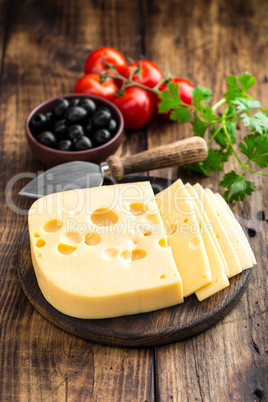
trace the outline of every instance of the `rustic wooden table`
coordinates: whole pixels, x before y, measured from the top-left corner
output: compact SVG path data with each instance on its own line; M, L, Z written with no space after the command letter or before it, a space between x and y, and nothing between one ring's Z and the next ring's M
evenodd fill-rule
M161 347L131 348L110 347L76 338L51 324L34 309L25 296L20 286L16 271L18 242L27 225L27 210L33 201L19 196L18 191L27 182L18 176L23 172L35 173L44 167L35 160L27 145L24 134L24 119L32 107L47 98L72 91L74 82L81 75L85 58L92 49L104 45L116 47L127 56L135 59L143 55L157 63L163 71L187 78L195 84L213 88L215 99L219 99L226 86L225 77L230 73L237 74L247 70L256 76L257 84L251 93L268 107L268 3L262 0L168 1L129 1L125 0L99 1L70 1L56 0L38 1L0 0L0 58L1 204L0 331L1 335L0 400L13 401L146 401L263 401L268 399L267 360L268 356L267 335L267 220L258 220L257 213L262 210L268 215L268 181L258 182L256 195L233 209L247 220L247 226L253 229L252 245L259 265L253 269L247 290L235 308L215 326L203 333L190 339ZM190 126L182 126L157 119L145 128L126 135L118 154L126 155L192 135ZM198 181L217 190L222 173L215 174L210 178L199 177L176 169L162 170L150 173L156 176L166 177L171 174L174 179L179 176L192 182ZM237 167L232 159L227 168ZM246 133L241 129L238 134L242 136Z

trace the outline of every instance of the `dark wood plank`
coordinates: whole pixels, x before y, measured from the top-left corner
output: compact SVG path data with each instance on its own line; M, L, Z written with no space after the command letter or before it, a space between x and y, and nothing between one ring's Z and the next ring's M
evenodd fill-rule
M251 239L258 263L257 269L253 269L248 289L234 310L220 323L197 337L168 346L164 346L156 349L156 396L158 400L191 401L196 400L201 401L266 400L268 396L267 377L268 356L266 343L267 335L267 221L258 221L256 217L257 212L263 209L268 217L267 182L264 177L262 184L257 184L258 192L242 204L233 207L239 216L244 216L246 225L256 230L256 236ZM163 68L192 81L196 84L213 88L215 100L219 99L226 89L225 78L229 73L236 74L247 71L255 75L257 84L252 91L252 95L261 100L264 105L268 106L267 85L267 71L268 49L267 45L268 29L267 17L268 13L267 3L260 1L243 1L237 0L227 3L220 0L187 2L177 1L156 1L148 13L145 34L145 41L150 49L149 56ZM190 127L171 124L169 130L157 122L148 132L148 146L157 145L173 141L179 137L191 135ZM217 173L206 179L181 170L173 169L173 177L179 176L185 181L200 181L204 186L208 185L215 191L220 190L218 183L223 174ZM227 169L238 168L237 163L233 160L228 163ZM240 130L239 135L241 139L245 134L245 130Z
M41 2L11 0L4 3L10 6L10 22L3 64L3 73L1 83L0 124L1 134L0 149L1 177L0 184L1 188L0 197L2 207L0 217L1 250L0 285L0 340L1 359L0 370L0 400L35 400L109 400L154 400L153 352L149 349L132 350L104 347L79 339L55 327L34 310L25 297L19 284L16 269L17 264L14 258L18 245L18 238L24 232L27 225L26 212L33 201L18 196L19 189L27 182L27 178L17 178L7 193L8 206L5 201L5 193L6 187L14 176L23 172L35 173L44 168L35 159L28 148L24 134L24 121L31 108L45 99L58 94L71 92L75 81L81 75L85 58L91 49L104 45L113 45L125 52L129 50L129 42L123 38L134 38L131 48L134 56L140 52L139 9L135 2L113 1L106 6L106 2L65 1L61 0ZM125 154L143 149L145 146L142 132L126 139L118 154ZM119 25L115 16L118 12L123 23Z

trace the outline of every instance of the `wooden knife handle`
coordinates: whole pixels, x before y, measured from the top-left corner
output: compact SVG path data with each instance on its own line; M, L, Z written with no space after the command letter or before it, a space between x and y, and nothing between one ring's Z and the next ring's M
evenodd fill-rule
M121 180L123 176L128 174L151 170L161 168L178 166L202 161L206 159L208 152L207 144L203 138L195 136L172 143L164 145L130 156L121 158L115 155L109 156L106 162L109 166L111 176L117 181Z

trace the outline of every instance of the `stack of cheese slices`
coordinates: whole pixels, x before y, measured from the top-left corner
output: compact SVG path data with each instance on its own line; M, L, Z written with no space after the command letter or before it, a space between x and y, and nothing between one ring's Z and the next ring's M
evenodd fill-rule
M120 316L152 311L182 303L185 297L195 293L200 302L230 285L229 278L256 264L256 260L242 228L221 196L208 189L204 190L198 183L193 186L178 180L169 187L155 196L149 182L130 183L87 189L73 190L49 195L38 200L33 204L29 212L29 227L32 261L40 289L47 301L62 313L76 317L94 319Z

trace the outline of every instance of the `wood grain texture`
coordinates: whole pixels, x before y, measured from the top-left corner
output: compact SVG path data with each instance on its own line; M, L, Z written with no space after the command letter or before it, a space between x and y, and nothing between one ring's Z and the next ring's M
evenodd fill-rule
M267 276L268 190L267 181L257 182L257 191L251 199L234 207L235 213L245 218L244 224L251 229L252 245L258 261L258 269L253 270L247 291L232 312L214 327L193 338L170 345L152 348L129 349L104 346L77 338L55 327L34 310L21 289L16 272L16 257L18 242L27 225L25 213L32 202L17 193L30 178L18 178L7 192L8 197L6 205L5 191L10 179L22 172L35 173L43 168L30 153L24 137L24 120L30 109L47 98L71 91L75 80L81 75L85 58L91 49L104 45L115 46L128 57L136 58L142 54L157 63L162 70L214 89L214 100L219 99L226 89L225 78L228 73L236 74L246 70L255 75L257 84L250 93L264 104L268 105L267 63L268 59L268 4L261 0L236 0L229 2L222 0L194 0L190 2L179 0L132 1L118 0L105 1L63 0L34 1L28 0L0 0L1 31L0 40L0 54L3 59L0 87L0 199L1 203L0 226L1 245L0 286L0 400L13 401L76 401L81 400L102 401L167 401L264 401L268 399L267 370L268 364L267 329ZM192 134L190 125L181 125L155 118L146 128L127 134L117 154L122 157L187 137ZM179 178L192 183L199 181L217 191L222 172L207 178L175 168L153 171L156 176ZM225 169L237 168L236 162L232 160ZM256 214L263 210L266 218L259 220ZM241 129L238 134L242 138L246 133Z

